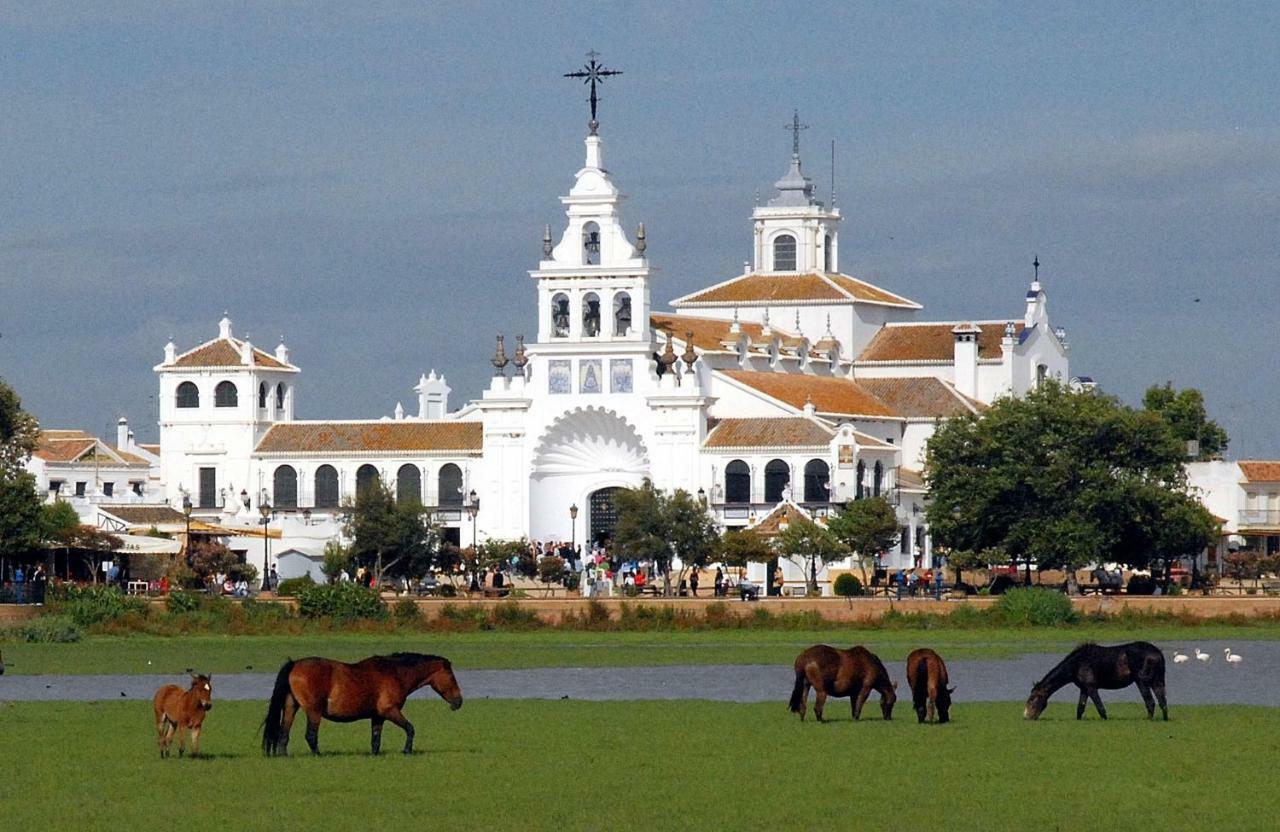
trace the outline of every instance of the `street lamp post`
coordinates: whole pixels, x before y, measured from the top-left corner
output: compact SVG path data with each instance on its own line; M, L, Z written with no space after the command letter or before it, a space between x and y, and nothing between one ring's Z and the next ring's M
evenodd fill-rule
M571 522L571 552L576 560L576 520L579 511L578 507L575 503L570 506L569 511Z
M259 510L263 527L264 545L264 565L263 569L261 591L265 592L270 590L269 577L268 578L269 566L269 553L268 549L269 541L269 524L271 512L271 507L265 496L260 500Z
M185 518L185 534L183 547L186 560L189 565L190 562L190 538L191 518L193 510L193 505L188 495L184 493L182 504L182 512Z
M477 525L476 520L479 509L479 498L476 491L473 488L468 495L468 501L466 509L472 529L472 545L471 550L473 579L478 575L479 567L477 547Z

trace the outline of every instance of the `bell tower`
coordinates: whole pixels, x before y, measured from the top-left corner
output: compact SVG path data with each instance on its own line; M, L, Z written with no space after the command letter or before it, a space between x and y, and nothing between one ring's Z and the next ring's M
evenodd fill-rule
M838 273L838 227L841 217L834 204L829 208L816 198L812 181L803 174L800 155L800 132L808 127L800 123L797 111L787 129L792 132L792 155L787 172L774 184L777 194L764 205L756 207L753 213L754 244L753 249L754 273Z

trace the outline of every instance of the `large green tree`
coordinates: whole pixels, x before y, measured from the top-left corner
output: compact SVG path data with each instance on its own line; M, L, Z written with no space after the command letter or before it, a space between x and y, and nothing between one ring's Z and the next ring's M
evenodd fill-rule
M800 515L793 519L775 538L774 544L781 555L801 567L806 577L807 590L809 594L817 594L817 572L819 566L847 557L850 553L848 546L830 530Z
M647 478L639 488L618 490L614 498L618 516L613 545L625 557L653 561L663 576L665 594L670 596L672 586L670 572L674 560L678 558L681 564L680 575L688 568L703 568L716 553L719 534L714 521L700 501L681 488L669 493L658 489Z
M1198 462L1218 458L1226 451L1229 439L1225 430L1207 417L1203 395L1197 388L1175 390L1169 381L1162 385L1154 385L1146 390L1143 400L1143 408L1160 416L1170 427L1177 438L1184 443L1195 440L1199 450L1194 457Z
M1015 561L1066 570L1074 590L1074 570L1090 563L1113 561L1145 566L1152 558L1185 555L1210 543L1187 486L1183 465L1184 445L1159 415L1126 407L1114 398L1095 391L1073 391L1051 380L1022 398L1002 397L983 413L956 416L942 424L927 443L925 468L931 500L926 513L935 542L949 549L967 551L1001 550ZM1178 551L1164 554L1176 539Z
M742 571L751 563L766 563L778 555L770 542L754 530L748 529L729 529L724 532L717 544L715 557L728 566Z
M373 570L375 580L381 586L384 576L421 575L431 566L438 547L438 539L433 528L428 524L423 507L415 501L398 502L389 488L379 485L361 490L354 500L347 499L342 508L344 533L352 541L349 550L353 560Z
M889 550L897 541L899 534L898 520L894 509L883 496L866 499L848 501L842 509L828 521L828 529L847 546L857 559L862 573L863 585L867 584L866 565L877 556Z
M26 557L41 544L41 508L35 478L23 468L37 444L39 433L37 421L22 409L20 399L12 388L0 378L0 559L7 560Z

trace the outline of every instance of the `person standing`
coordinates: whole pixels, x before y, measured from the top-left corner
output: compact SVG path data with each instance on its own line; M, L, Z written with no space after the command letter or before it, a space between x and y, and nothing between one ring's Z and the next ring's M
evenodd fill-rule
M25 574L22 566L18 565L15 570L14 576L15 596L15 602L20 605L25 603Z
M776 595L780 597L782 596L785 584L785 580L781 564L775 567L773 578L774 582Z
M724 574L721 567L717 566L714 578L713 592L715 597L724 597Z
M35 572L30 581L31 601L33 604L40 605L44 602L47 584L47 577L42 563L36 567Z
M697 598L697 594L699 585L699 570L695 566L691 572L689 583L692 596Z
M268 589L273 592L277 589L279 581L278 573L275 565L274 564L270 567Z

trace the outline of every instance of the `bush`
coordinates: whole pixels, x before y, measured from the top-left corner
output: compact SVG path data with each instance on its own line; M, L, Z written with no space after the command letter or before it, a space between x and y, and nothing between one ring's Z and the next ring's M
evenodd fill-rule
M234 582L245 581L252 588L259 586L259 574L256 566L250 563L236 563L229 567L227 571L228 578Z
M190 592L180 591L172 591L166 599L166 609L171 613L178 613L176 614L195 612L200 608L200 597Z
M537 569L540 580L546 584L558 583L564 580L566 573L566 568L564 559L557 556L549 556L544 558L537 564Z
M500 604L492 609L492 624L497 628L508 630L515 630L534 629L540 627L543 623L536 613L516 602L509 601Z
M996 606L1006 623L1013 626L1051 626L1075 622L1077 616L1069 598L1059 591L1041 587L1012 588L1000 595Z
M308 573L300 577L286 579L279 582L276 591L276 595L284 597L290 597L297 596L304 590L317 585Z
M392 607L391 616L394 623L398 626L414 627L419 626L423 623L423 617L416 602L411 599L406 598L396 601Z
M861 581L856 577L849 573L842 573L835 579L833 590L835 595L842 597L855 597L862 596L864 592Z
M246 599L240 603L239 608L243 620L247 623L254 625L273 624L286 621L293 617L292 612L287 605L268 601L260 601L253 599Z
M360 619L383 619L387 612L376 590L364 587L354 582L341 582L336 584L311 586L298 594L298 612L305 618L328 618L339 621L348 621Z
M148 607L147 602L141 599L125 596L118 588L97 585L81 587L72 586L67 588L64 599L52 605L53 611L69 616L72 622L79 627L86 628L121 618L130 613L145 617Z
M31 643L71 643L80 641L83 633L69 617L61 615L46 615L35 619L24 625L13 629L9 632L19 640Z

